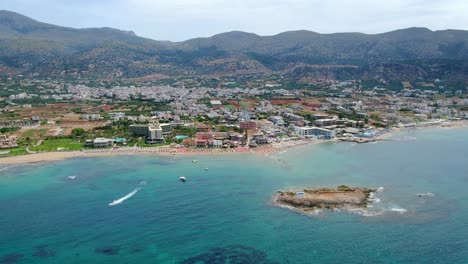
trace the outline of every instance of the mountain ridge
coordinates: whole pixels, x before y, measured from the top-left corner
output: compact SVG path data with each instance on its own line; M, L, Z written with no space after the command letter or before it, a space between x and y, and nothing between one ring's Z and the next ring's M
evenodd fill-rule
M173 76L189 75L258 74L280 73L294 81L325 78L340 79L342 75L348 78L369 78L378 80L384 78L398 78L398 65L402 65L401 72L414 68L414 74L404 72L403 76L408 76L412 79L424 78L450 70L450 76L456 76L463 83L468 83L468 78L464 72L468 59L468 31L451 29L434 31L421 27L415 27L376 34L354 33L340 33L322 34L307 30L288 31L269 36L264 36L241 31L233 31L217 34L210 37L196 38L179 42L159 41L137 36L134 32L121 30L107 27L78 29L47 24L13 12L1 10L0 15L0 75L27 74L56 76L71 73L80 73L98 77L100 76L129 78L157 74ZM383 77L390 72L372 69L372 65L379 65L379 69L388 67L394 77ZM344 70L343 65L353 66L354 70ZM329 65L321 68L312 65ZM444 78L446 73L439 77Z

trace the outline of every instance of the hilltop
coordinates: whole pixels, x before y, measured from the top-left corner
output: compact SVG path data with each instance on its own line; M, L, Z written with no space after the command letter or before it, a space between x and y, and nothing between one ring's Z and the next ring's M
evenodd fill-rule
M347 33L323 34L305 30L285 32L272 36L260 36L256 34L236 31L219 34L208 38L198 38L180 42L158 41L140 37L131 32L108 28L99 28L77 29L47 24L10 11L0 11L0 75L33 74L47 76L61 76L69 74L82 74L96 77L129 78L159 74L164 76L250 74L266 74L277 73L294 82L315 79L352 79L398 81L407 80L411 81L423 78L441 78L450 79L452 84L467 85L468 78L468 31L458 30L432 31L426 28L408 28L380 34Z

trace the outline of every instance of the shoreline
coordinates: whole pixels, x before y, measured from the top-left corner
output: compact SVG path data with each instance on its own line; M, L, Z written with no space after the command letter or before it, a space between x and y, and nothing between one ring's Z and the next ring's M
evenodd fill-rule
M417 130L427 129L434 128L457 128L468 127L468 120L450 121L446 121L443 120L439 121L427 122L416 124L412 124L404 126L394 127L387 129L381 134L373 138L377 141L386 140L386 139L399 133Z
M284 151L307 145L316 144L320 144L332 142L339 142L340 138L336 138L329 140L316 140L304 139L280 142L254 148L220 149L198 149L192 148L172 149L164 147L134 148L102 149L62 152L47 152L5 157L0 157L0 165L8 165L31 164L54 161L58 161L75 158L104 157L131 155L144 155L167 156L202 155L250 154L265 155ZM404 127L396 127L381 131L382 133L373 138L376 141L381 141L399 133L418 129L435 128L458 128L468 126L468 121L462 120L460 121L442 121L435 123L422 123Z

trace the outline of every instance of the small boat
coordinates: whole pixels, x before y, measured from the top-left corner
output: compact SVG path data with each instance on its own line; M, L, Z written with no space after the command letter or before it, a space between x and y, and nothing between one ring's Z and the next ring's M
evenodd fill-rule
M205 168L205 171L208 171L208 168Z
M186 182L187 181L186 177L181 177L179 178L182 182Z
M77 176L68 176L69 179L74 180L76 177Z
M431 193L427 192L429 193L418 193L417 196L420 197L433 197L434 195L435 194Z
M192 160L192 163L197 163L199 161L197 160Z

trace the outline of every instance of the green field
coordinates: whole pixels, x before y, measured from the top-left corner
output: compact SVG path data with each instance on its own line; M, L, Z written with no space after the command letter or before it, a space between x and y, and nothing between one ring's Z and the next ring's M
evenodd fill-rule
M223 107L226 107L224 108L231 110L229 111L234 111L238 108L236 106L232 105L227 105Z
M33 147L29 149L32 151L41 151L45 152L56 151L60 148L63 148L63 150L80 150L83 146L84 145L76 140L70 139L47 139L39 146Z
M2 149L0 152L10 152L6 154L0 154L0 157L14 156L23 155L27 154L27 152L25 148L14 148L10 149Z
M30 129L32 130L28 130L24 132L22 136L25 137L31 137L29 138L35 137L39 135L43 135L49 130L47 129Z

